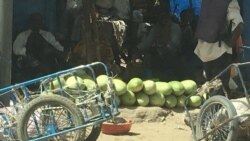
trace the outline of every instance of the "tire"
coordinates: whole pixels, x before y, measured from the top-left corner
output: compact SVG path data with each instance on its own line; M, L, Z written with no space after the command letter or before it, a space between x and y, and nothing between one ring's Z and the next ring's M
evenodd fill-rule
M17 121L17 133L19 140L23 141L27 141L38 137L42 137L49 134L53 134L55 132L62 131L66 129L73 128L78 126L83 125L84 122L83 117L81 112L76 106L73 102L66 98L59 95L41 95L30 102L25 106L19 117ZM56 140L82 141L85 136L85 130L81 129L82 130L77 130L56 136L47 140L51 141ZM52 126L56 128L50 128L52 124ZM50 130L48 129L56 129L54 130Z
M86 133L85 140L83 141L96 141L99 136L101 132L101 128L100 124L98 125L96 125L89 127L86 128Z
M229 101L226 97L222 96L213 96L206 101L201 108L200 113L198 114L196 126L196 133L197 139L201 139L200 138L205 136L207 132L211 131L214 127L218 126L221 123L237 115L237 114L236 110L231 101ZM237 119L234 119L215 131L215 132L210 135L206 138L206 141L234 141L237 139L238 133L238 128L239 124Z
M96 125L86 127L85 130L85 136L84 141L96 141L99 136L101 132L101 126L100 124L96 124ZM99 113L99 112L98 108L94 106L89 106L91 107L87 107L87 111L88 115L95 115Z

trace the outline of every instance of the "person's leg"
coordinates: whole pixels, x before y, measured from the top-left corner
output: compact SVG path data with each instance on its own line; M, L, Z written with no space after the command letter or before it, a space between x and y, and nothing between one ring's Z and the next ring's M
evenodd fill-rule
M206 72L207 80L210 80L221 72L228 66L232 63L232 55L228 54L224 53L226 54L224 54L220 57L212 61L206 62L203 63L205 72ZM229 76L230 74L228 70L228 72L224 72L226 73L221 76L221 79L225 80L229 80Z
M205 79L208 81L210 80L223 71L227 66L231 64L232 60L232 56L229 54L224 53L221 57L220 57L212 61L207 62L203 63L204 65L204 69L206 73L207 78ZM228 83L229 83L230 75L230 70L228 70L218 77L221 79L223 87L225 88L226 92L229 96L230 98L230 89Z
M230 54L225 53L225 54L222 55L222 56L215 60L215 63L213 73L214 76L220 73L221 72L232 63L232 55ZM230 77L230 69L228 70L220 77L222 81L222 83L224 87L228 93L230 92L229 85L228 85Z
M208 81L212 79L213 77L213 72L212 74L213 70L214 67L213 66L213 61L208 61L210 62L203 62L203 66L205 73L205 77L207 78L204 78Z

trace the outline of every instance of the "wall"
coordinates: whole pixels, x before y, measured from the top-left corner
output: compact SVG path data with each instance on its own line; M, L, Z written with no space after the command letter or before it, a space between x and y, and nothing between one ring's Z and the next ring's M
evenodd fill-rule
M13 0L13 5L14 9L13 14L13 35L14 39L16 37L18 33L27 29L28 29L29 25L29 23L28 19L30 14L36 12L38 12L42 14L44 18L45 24L45 29L51 31L51 32L55 32L56 30L56 1L58 0Z
M11 62L11 55L12 37L12 19L13 1L11 0L0 0L0 41L0 82L0 87L6 85L10 83Z
M6 86L10 84L11 78L11 60L12 52L11 54L12 38L12 18L13 4L13 0L0 0L0 43L0 88L4 86ZM0 99L2 101L3 101L5 105L7 101L6 99L9 97L4 96L6 97L1 96Z

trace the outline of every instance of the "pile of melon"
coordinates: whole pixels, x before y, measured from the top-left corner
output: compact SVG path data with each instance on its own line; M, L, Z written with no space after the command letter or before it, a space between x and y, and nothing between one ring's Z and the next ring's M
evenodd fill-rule
M188 106L194 107L198 107L202 104L203 100L200 96L194 95L197 89L197 85L195 81L191 80L175 81L166 82L158 81L156 82L152 80L143 80L140 78L133 78L126 83L122 80L117 78L113 78L113 84L116 96L116 100L118 105L129 106L155 106L171 108L177 107L184 107L184 103ZM108 77L104 75L97 76L97 83L101 88L106 87ZM187 97L191 95L192 95L188 100Z
M200 96L195 95L197 88L196 82L192 80L174 81L165 82L161 81L145 80L136 77L129 80L127 83L121 79L117 78L112 78L112 86L115 92L115 96L117 105L130 106L154 106L171 108L178 107L182 107L185 105L193 107L198 107L202 104L203 100ZM50 89L57 89L61 87L68 89L75 90L83 90L90 91L98 87L104 94L107 89L108 85L108 79L109 79L107 75L100 75L96 77L96 82L88 75L84 71L76 73L78 74L65 77L61 77L54 80L49 85ZM189 99L186 98L192 95ZM60 84L58 80L58 79L60 80Z

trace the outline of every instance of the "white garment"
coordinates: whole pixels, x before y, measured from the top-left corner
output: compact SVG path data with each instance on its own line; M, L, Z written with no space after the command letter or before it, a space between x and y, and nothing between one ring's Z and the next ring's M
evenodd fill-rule
M29 37L32 31L31 30L27 30L27 31L22 32L19 34L14 42L13 46L13 50L14 54L19 55L27 56L26 55L26 44ZM55 48L60 51L63 51L64 49L64 47L56 40L54 35L52 33L42 30L39 31L39 32L43 38Z
M116 20L118 21L112 21L113 28L114 30L114 34L118 44L120 48L121 48L125 39L125 33L127 28L125 22L121 20Z
M221 46L219 46L219 42L211 43L209 43L200 39L198 39L198 43L194 52L201 60L202 62L206 62L214 60L218 58L223 54L225 53L232 54L232 48L230 47L222 41L221 42ZM238 3L237 0L232 0L229 5L228 7L227 14L227 20L228 24L231 20L232 22L232 31L236 28L239 23L243 23L242 16L241 18L240 12L240 8Z

